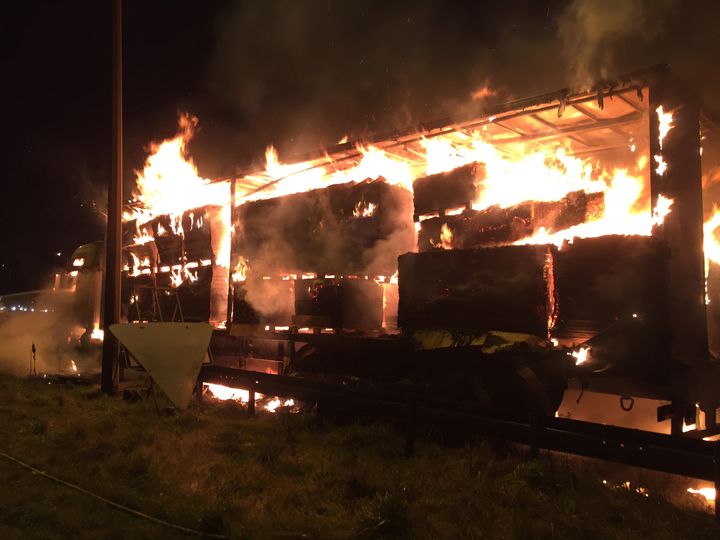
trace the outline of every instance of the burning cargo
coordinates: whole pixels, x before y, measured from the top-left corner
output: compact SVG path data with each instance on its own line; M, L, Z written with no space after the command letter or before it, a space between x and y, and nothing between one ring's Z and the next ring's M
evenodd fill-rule
M244 306L241 317L234 317L234 322L245 323L261 320L268 315L274 324L365 329L380 329L382 318L382 286L374 282L377 275L392 275L396 271L397 256L413 248L412 198L405 189L387 184L382 178L374 181L353 182L270 199L248 202L237 207L234 218L233 250L236 255L235 267L242 266L242 275L236 275L236 293L247 303L258 308L258 314Z
M139 320L157 317L158 305L178 296L185 316L214 322L218 328L214 345L233 365L246 366L261 360L254 351L283 350L271 360L289 371L320 354L326 369L332 357L351 356L354 372L372 378L371 365L395 377L451 355L447 349L482 342L480 349L465 349L463 362L474 356L512 371L518 364L490 354L489 342L501 338L500 350L514 350L531 371L549 362L564 366L540 382L557 393L557 377L569 365L585 387L619 395L647 396L680 404L699 403L714 418L719 380L709 357L704 297L703 202L699 132L712 133L715 126L696 101L665 69L655 69L574 93L567 90L503 105L470 119L454 119L356 143L341 143L291 163L282 163L270 147L264 168L216 182L201 178L183 152L194 122L184 120L183 134L158 146L138 180L142 206L129 213L127 225L135 237L128 249L127 280L145 293L133 295ZM508 402L518 397L528 379L516 378L504 391ZM181 194L172 174L158 173L161 153L172 170L182 171ZM345 348L352 335L352 352Z

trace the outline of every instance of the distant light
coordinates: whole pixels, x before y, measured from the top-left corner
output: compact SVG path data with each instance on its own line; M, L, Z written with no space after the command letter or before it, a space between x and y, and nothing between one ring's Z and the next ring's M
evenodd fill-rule
M61 252L56 252L56 256L60 257L62 254Z
M632 316L633 318L637 318L638 317L637 313L633 313Z

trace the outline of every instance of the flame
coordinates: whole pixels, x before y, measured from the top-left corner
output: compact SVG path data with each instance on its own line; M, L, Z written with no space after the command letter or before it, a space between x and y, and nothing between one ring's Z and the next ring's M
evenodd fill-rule
M716 236L716 232L720 225L720 207L715 207L709 219L705 222L703 227L704 237L704 249L706 264L706 278L709 268L709 262L711 261L720 264L720 243Z
M142 171L136 171L136 179L137 191L134 198L141 204L131 211L125 213L124 219L128 221L135 219L140 223L144 223L158 216L168 214L172 216L175 230L181 229L180 217L183 211L207 205L222 205L227 203L229 188L228 182L211 183L208 179L201 178L193 161L187 155L187 146L192 138L198 121L195 117L183 113L179 119L179 132L174 138L166 140L159 144L154 143L150 144L150 152Z
M670 130L674 127L673 120L673 115L672 111L664 112L662 105L657 107L656 112L658 116L658 137L659 147L662 152L663 144L663 143ZM655 171L659 176L663 176L666 172L668 167L661 152L653 156L653 158L657 164Z
M412 191L412 182L415 177L410 163L393 157L379 147L356 145L359 159L346 169L331 168L332 160L327 155L324 159L287 164L280 161L277 151L273 146L268 147L265 156L266 163L264 171L260 173L259 178L265 181L268 187L237 199L238 205L248 201L275 197L327 187L331 185L362 181L367 179L374 180L382 178L390 184L400 186Z
M520 240L516 244L554 244L559 245L576 237L583 238L614 234L631 234L650 235L657 222L644 199L646 193L644 172L647 166L647 157L641 155L632 169L618 168L609 171L600 168L590 160L570 155L562 145L543 151L521 151L516 158L503 153L499 148L483 140L481 134L475 133L470 135L454 133L450 135L422 140L426 159L425 174L430 175L451 170L460 166L476 162L484 164L485 174L478 184L479 194L471 206L476 210L483 210L492 206L506 208L527 201L558 201L571 192L582 190L586 193L604 193L605 206L602 214L585 223L559 231L552 231L540 226L530 237ZM659 201L658 215L666 215L668 198Z
M552 340L551 333L557 321L558 313L558 309L555 288L554 265L554 260L552 252L549 248L545 256L545 260L543 272L546 285L547 305L547 337Z
M99 324L96 324L93 329L90 336L91 341L97 341L102 342L104 339L104 330L99 328Z
M667 164L662 156L663 155L656 155L654 156L653 156L656 163L657 163L656 172L658 175L663 176L667 170Z
M173 267L170 274L171 286L176 288L182 285L184 280L184 276L182 268L177 268Z
M202 206L211 205L221 206L218 223L219 240L215 248L215 265L229 268L231 239L229 233L231 226L228 181L214 182L199 176L196 166L187 154L187 146L193 135L198 119L184 113L179 119L179 132L177 136L158 144L152 143L143 171L136 171L137 191L135 195L137 206L123 215L124 221L136 220L136 234L133 240L135 244L143 244L153 240L147 229L147 222L158 216L168 215L170 219L169 230L158 222L157 235L162 236L172 233L177 236L184 236L183 212ZM192 282L198 279L197 273L189 272L186 266L183 270L173 269L170 282L175 288L186 280ZM134 263L131 276L153 273L147 270L139 270L140 263L135 255L131 253ZM194 213L189 213L190 229L203 227L202 215L196 219ZM213 261L202 261L204 267ZM151 266L148 259L142 266Z
M377 206L373 203L364 203L364 201L359 201L355 207L353 214L354 217L369 217L373 215Z
M271 412L275 412L280 406L287 407L291 407L295 405L294 399L289 399L282 401L280 398L276 397L269 402L265 405L265 410Z
M422 176L444 172L472 163L482 164L482 173L477 180L477 197L472 203L473 210L482 210L495 206L505 208L527 201L560 201L571 192L602 193L605 205L584 223L561 230L540 227L516 244L562 244L573 239L615 234L633 234L650 235L670 211L672 200L659 196L655 209L651 210L646 187L648 156L641 156L629 167L609 170L601 167L596 160L571 155L568 147L558 144L540 149L535 145L513 144L490 144L480 128L472 131L450 131L420 139L421 151L412 150L413 159L392 154L387 147L357 144L336 160L327 155L313 160L284 163L273 145L266 148L264 169L243 179L264 184L262 189L236 196L236 206L248 201L275 197L343 183L382 179L390 184L412 190L412 181ZM125 214L125 219L137 219L136 243L150 241L147 221L161 215L169 215L172 234L183 235L183 213L198 207L211 204L221 206L219 232L221 236L214 263L225 268L230 267L231 237L232 229L228 182L213 183L199 175L187 149L198 120L190 115L181 115L179 132L175 137L153 145L142 171L137 171L137 208ZM667 113L658 107L661 140L672 129L672 113ZM377 209L376 204L360 201L353 210L354 217L370 217ZM198 278L186 268L173 270L171 276L173 285L177 286L184 280ZM437 248L452 249L452 230L444 223ZM241 259L231 273L232 280L238 282L246 279L248 261ZM202 226L202 217L187 214L190 229ZM152 272L139 269L140 263L134 259L130 275ZM462 207L444 213L462 213ZM157 234L169 234L158 226ZM486 118L484 126L495 119Z
M244 257L240 257L238 262L231 276L232 282L241 282L246 280L247 272L248 268L247 261Z
M670 213L672 205L674 203L673 199L668 198L661 194L660 194L657 201L652 213L652 226L659 226L663 224L666 216Z
M688 488L686 492L693 494L698 494L704 497L707 502L716 502L716 492L715 488L709 487L704 487L699 489L693 488Z
M437 244L431 241L434 247L442 249L452 249L452 243L453 235L451 231L446 223L443 223L441 229L440 240Z
M211 395L217 399L224 401L230 400L239 402L243 404L248 403L250 395L248 390L240 389L212 383L203 383L203 387L207 388ZM264 405L264 409L269 412L275 412L280 407L291 407L295 406L295 402L292 398L283 400L277 397L274 397ZM260 400L264 398L263 394L255 392L255 401Z
M673 121L673 112L671 111L665 112L662 105L657 107L656 111L658 118L658 130L659 146L662 150L664 140L669 132L674 126Z
M204 383L203 386L205 386L213 396L222 401L229 400L238 401L242 403L247 403L249 400L249 391L242 389L234 388L218 384ZM257 393L255 395L256 400L263 396Z
M591 349L590 347L582 347L577 350L567 353L571 356L575 358L575 365L577 366L581 365L586 362L589 358Z
M707 284L710 268L710 263L720 264L720 244L715 233L720 226L720 208L714 207L710 218L703 224L703 241L704 259L705 281L705 303L709 304L711 301L708 294Z

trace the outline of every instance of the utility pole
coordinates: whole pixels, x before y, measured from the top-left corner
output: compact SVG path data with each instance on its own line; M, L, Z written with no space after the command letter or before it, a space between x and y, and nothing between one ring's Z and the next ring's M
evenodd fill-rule
M110 177L108 193L108 217L106 237L106 255L105 266L103 327L104 333L101 386L103 391L109 394L115 390L118 380L118 342L109 330L109 326L120 321L121 299L121 276L122 240L121 214L122 206L123 147L122 140L123 126L122 117L122 0L113 0L113 72L112 173Z

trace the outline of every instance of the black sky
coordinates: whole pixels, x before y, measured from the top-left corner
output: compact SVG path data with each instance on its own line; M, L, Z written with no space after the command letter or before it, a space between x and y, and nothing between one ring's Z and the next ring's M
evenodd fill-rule
M500 98L521 97L577 83L586 77L630 70L667 61L716 108L720 108L720 44L717 36L720 2L705 0L507 0L503 2L420 0L397 1L267 0L248 1L126 0L124 10L125 185L131 189L134 169L141 168L148 142L173 136L179 111L189 111L200 119L200 129L190 149L203 177L228 175L261 158L264 147L273 142L285 155L331 144L347 133L355 136L430 120L474 106L468 95L486 81L500 91ZM37 287L80 243L102 238L105 189L110 169L111 115L111 0L70 1L30 0L4 9L0 24L3 77L3 187L0 210L5 230L0 239L0 293Z

